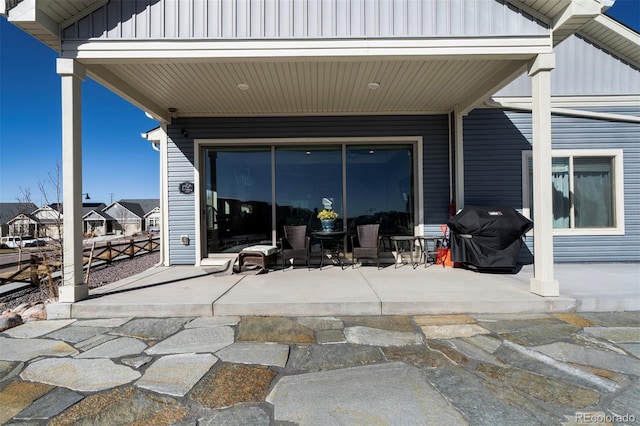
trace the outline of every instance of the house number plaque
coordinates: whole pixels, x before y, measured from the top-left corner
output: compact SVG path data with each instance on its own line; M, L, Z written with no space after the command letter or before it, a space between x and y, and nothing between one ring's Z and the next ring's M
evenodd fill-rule
M191 182L184 182L179 184L179 189L180 193L187 194L192 194L194 191L194 184Z

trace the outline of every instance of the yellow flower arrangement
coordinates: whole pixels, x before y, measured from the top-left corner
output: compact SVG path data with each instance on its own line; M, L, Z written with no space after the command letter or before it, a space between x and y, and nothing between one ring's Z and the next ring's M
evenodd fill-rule
M317 218L321 220L330 220L335 219L339 216L338 215L335 211L326 209L324 209L318 213Z

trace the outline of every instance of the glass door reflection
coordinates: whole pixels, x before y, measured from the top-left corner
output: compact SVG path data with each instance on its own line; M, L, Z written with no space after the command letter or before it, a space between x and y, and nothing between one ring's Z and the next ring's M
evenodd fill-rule
M379 231L381 235L414 235L414 188L412 147L408 145L369 145L367 146L348 146L346 150L346 173L348 228L349 233L356 233L356 225L378 223L380 227Z
M283 225L306 225L308 233L322 228L317 215L318 211L322 209L322 198L330 198L333 202L333 210L339 213L340 217L336 221L336 229L342 229L343 208L342 203L342 150L340 145L322 147L318 146L298 147L276 147L275 156L276 210L276 228L277 238L283 236Z
M233 149L209 147L204 149L205 167L205 207L206 249L207 253L237 252L247 246L257 244L271 244L272 210L271 171L271 152L270 147Z

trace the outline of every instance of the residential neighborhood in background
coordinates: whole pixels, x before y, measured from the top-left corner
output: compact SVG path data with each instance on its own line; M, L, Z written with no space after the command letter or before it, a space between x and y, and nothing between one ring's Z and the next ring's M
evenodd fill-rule
M90 203L83 203L83 231L86 238L108 235L117 235L130 236L142 232L160 232L160 210L159 199L123 199L108 204L96 202ZM62 232L62 222L64 211L62 204L54 203L39 207L31 202L23 203L15 203L0 203L0 237L13 236L21 237L25 236L40 238L60 239Z

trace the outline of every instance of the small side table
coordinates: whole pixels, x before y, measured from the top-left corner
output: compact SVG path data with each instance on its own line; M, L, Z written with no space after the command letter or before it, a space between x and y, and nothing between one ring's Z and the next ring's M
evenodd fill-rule
M415 270L418 264L414 260L414 255L415 243L416 237L412 236L391 236L390 239L393 243L397 256L396 261L394 267L397 268L398 266L398 259L403 265L402 257L403 253L408 251L410 256L412 266Z
M444 236L418 236L416 237L419 242L421 252L420 257L418 263L422 262L422 257L424 257L424 262L426 268L428 266L430 256L433 260L433 264L437 263L439 255L438 248L441 248ZM433 245L430 248L430 242Z
M241 270L243 265L255 265L260 267L265 271L270 264L275 264L277 260L278 250L277 246L250 246L240 251L238 256L239 270Z

